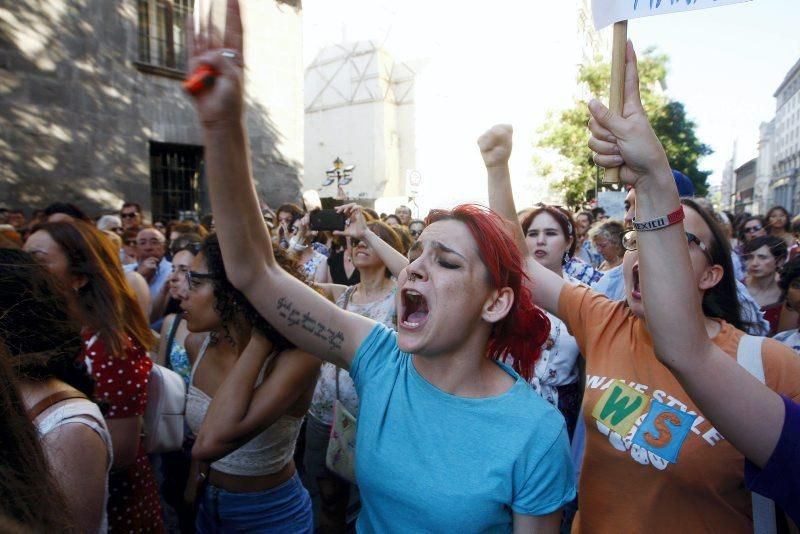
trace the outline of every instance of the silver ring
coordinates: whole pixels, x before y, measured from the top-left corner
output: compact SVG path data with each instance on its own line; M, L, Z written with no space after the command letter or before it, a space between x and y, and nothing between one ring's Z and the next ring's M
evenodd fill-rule
M221 50L220 55L227 58L232 58L230 59L236 58L236 53L229 51L222 51Z

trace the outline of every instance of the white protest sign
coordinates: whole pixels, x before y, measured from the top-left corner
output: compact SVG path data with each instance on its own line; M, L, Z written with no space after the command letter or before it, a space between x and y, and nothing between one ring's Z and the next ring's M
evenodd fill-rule
M599 30L613 23L630 19L686 11L709 8L744 2L751 0L592 0L592 10L595 28Z

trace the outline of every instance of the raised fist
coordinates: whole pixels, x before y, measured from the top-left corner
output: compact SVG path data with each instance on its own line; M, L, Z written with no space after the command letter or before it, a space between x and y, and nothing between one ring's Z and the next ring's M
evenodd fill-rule
M507 165L510 157L512 146L513 129L511 125L502 124L494 126L480 136L477 142L486 167L488 168Z

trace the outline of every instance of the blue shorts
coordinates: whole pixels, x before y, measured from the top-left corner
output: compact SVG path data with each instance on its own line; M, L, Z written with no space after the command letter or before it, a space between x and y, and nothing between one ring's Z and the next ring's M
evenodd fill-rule
M206 486L199 506L196 524L198 533L258 532L281 533L313 533L313 522L309 495L296 472L290 479L278 486L264 491L248 493L234 493L226 491L210 484Z

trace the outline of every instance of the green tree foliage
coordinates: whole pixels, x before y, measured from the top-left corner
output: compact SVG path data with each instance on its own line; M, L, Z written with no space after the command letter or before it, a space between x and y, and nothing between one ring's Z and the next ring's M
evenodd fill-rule
M693 181L697 195L704 195L707 191L707 178L710 172L698 168L699 159L712 153L712 149L698 140L695 132L696 124L687 117L684 106L681 102L673 101L655 89L664 84L667 75L668 57L662 54L657 54L654 49L649 49L639 56L640 85L643 103L653 128L663 144L672 168L681 171ZM580 206L593 196L597 174L587 142L589 134L586 125L589 119L586 101L576 100L572 107L559 112L549 112L547 121L540 129L538 147L553 149L569 162L563 178L555 185L564 195L566 204L573 207ZM597 60L591 64L581 66L577 81L586 87L588 93L607 103L610 80L610 64ZM537 159L534 163L541 174L548 175L553 172L553 168Z

